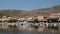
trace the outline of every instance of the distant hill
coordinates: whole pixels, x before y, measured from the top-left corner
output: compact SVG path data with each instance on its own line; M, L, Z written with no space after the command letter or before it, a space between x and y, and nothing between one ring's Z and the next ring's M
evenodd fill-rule
M50 13L60 13L60 5L55 5L57 6L54 6L50 8L45 8L41 9L31 10L35 12L45 13L43 14Z
M50 8L37 9L30 11L18 10L0 10L0 15L13 16L28 16L39 15L52 13L60 13L60 5L55 5L57 6L54 6Z

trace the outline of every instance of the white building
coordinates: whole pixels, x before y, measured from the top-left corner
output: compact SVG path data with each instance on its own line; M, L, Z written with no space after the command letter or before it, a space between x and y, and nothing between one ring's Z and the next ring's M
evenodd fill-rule
M38 16L39 21L40 20L44 19L44 16L40 15L42 16Z

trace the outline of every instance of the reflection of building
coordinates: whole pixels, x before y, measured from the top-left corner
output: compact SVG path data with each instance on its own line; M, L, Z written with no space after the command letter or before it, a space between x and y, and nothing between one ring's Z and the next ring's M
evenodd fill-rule
M7 26L7 22L0 22L0 28L7 29L8 27Z

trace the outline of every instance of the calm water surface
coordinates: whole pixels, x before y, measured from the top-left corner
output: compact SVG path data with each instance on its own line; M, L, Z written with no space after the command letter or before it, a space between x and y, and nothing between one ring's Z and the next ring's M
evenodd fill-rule
M18 31L1 31L0 29L0 34L60 34L60 32L43 32L45 31L41 32L36 31L38 30L30 31L20 31L22 30Z
M35 31L29 31L28 29L29 27L24 25L25 26L20 26L20 31L4 31L0 30L0 34L60 34L60 32L45 32L43 31L44 32L39 32L36 30L32 29L34 28L31 29ZM31 28L32 27L30 27L30 28ZM27 30L28 30L28 31L27 32Z
M60 34L60 32L53 32L55 33L49 32L44 32L32 31L0 31L0 34Z

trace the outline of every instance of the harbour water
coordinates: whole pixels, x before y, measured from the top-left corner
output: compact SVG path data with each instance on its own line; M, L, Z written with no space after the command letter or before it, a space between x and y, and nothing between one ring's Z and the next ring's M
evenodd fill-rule
M60 34L60 31L55 32L57 31L55 31L53 32L49 30L48 31L44 31L44 28L37 28L37 29L33 27L29 27L28 24L24 24L23 26L19 24L18 27L19 30L15 31L17 30L10 31L6 30L0 30L0 34Z
M57 31L54 32L49 31L51 30L47 31L42 31L42 29L40 28L41 31L37 31L39 30L31 27L29 29L25 28L18 30L9 31L7 30L0 30L0 34L60 34L60 31L55 32Z
M44 32L32 31L0 31L0 34L60 34L60 32L53 32L55 33L51 32Z

